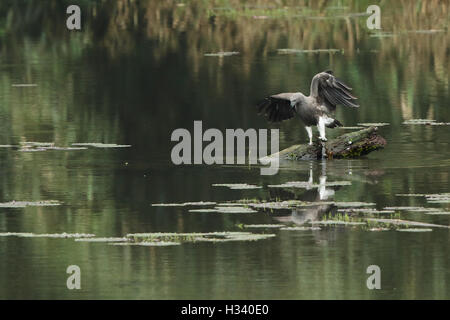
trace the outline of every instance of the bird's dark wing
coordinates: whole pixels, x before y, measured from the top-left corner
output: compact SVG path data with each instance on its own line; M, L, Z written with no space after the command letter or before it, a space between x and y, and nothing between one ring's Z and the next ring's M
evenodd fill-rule
M313 79L312 87L318 90L312 90L311 95L316 97L319 103L323 103L330 111L334 111L337 105L339 104L350 107L358 107L360 106L353 102L358 99L349 92L353 89L347 85L341 80L334 76L331 71L326 71L316 75ZM316 81L317 87L315 85L314 81Z
M296 108L295 108L299 94L297 93L279 93L281 94L274 95L267 97L263 100L257 104L258 109L258 113L266 116L269 121L274 122L278 122L289 119L294 117L296 112Z

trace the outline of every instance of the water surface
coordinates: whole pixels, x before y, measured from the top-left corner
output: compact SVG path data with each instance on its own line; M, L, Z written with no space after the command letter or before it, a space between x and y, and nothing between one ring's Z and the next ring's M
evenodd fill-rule
M256 7L244 7L237 1L195 2L182 6L177 1L83 2L83 29L79 32L66 31L64 1L14 1L14 5L1 4L0 48L0 144L17 146L26 142L50 142L62 147L85 142L132 145L128 148L88 148L84 150L21 152L18 147L0 148L0 202L58 200L63 205L50 207L0 208L0 232L67 233L91 233L101 237L117 237L136 232L194 232L239 231L242 224L292 223L302 212L242 214L188 213L189 207L152 207L152 203L176 203L199 201L298 199L308 201L373 202L378 210L390 206L424 206L450 210L449 203L431 204L423 197L400 197L396 194L433 194L450 192L450 126L403 125L407 119L429 119L450 123L448 5L429 3L384 4L382 11L383 38L366 28L366 17L350 14L364 12L367 5L364 1L335 1L326 6L307 1L300 7L293 1L286 1L289 10L269 6L273 2L259 1ZM449 230L441 229L420 233L390 231L372 232L356 227L336 226L314 231L276 231L277 237L254 242L188 243L172 247L113 246L102 243L76 242L72 239L0 237L0 299L110 299L385 299L450 298ZM254 103L266 95L286 91L309 92L310 79L316 73L329 68L353 87L361 106L358 110L338 108L337 118L348 127L363 122L387 122L391 125L378 129L388 142L386 148L361 159L284 163L276 176L261 176L257 166L175 166L170 161L171 132L179 127L193 131L193 120L202 120L204 128L280 128L281 148L308 140L303 126L296 120L272 126L255 113ZM351 185L331 187L326 200L318 189L275 190L266 186L291 181L319 181L325 177L329 181L351 181ZM449 225L450 216L398 211L402 219ZM66 289L66 267L77 264L82 269L82 290ZM382 268L382 290L368 290L366 268L374 264ZM211 185L218 183L250 183L264 187L256 190L232 190ZM277 48L310 49L339 49L335 52L278 54ZM238 51L237 55L221 57L204 55L222 51ZM344 132L328 130L330 138Z

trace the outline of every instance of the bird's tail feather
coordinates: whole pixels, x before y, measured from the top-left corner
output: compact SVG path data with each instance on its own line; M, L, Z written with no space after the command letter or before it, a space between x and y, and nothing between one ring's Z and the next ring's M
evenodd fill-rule
M329 128L342 127L343 125L339 120L335 119L333 119L335 120L326 126Z

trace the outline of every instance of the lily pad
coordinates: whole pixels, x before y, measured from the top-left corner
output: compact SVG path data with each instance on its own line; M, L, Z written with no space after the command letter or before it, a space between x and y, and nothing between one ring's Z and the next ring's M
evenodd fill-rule
M0 233L0 237L7 237L11 236L18 237L23 237L32 235L32 233L16 232L2 232L4 233Z
M37 87L37 84L13 84L10 86L15 87Z
M242 227L247 228L281 228L286 226L282 224L281 224L246 224Z
M339 207L338 212L353 213L373 214L392 214L396 212L393 210L379 210L371 208L340 208Z
M41 148L47 150L65 151L85 150L89 149L88 148L84 147L62 147L50 146L52 147L47 147Z
M22 148L17 151L22 152L40 152L45 151L48 149L42 148Z
M334 204L339 207L343 208L352 207L362 207L373 206L377 205L375 203L357 202L335 202Z
M75 241L80 242L108 242L106 243L115 242L129 242L130 240L129 238L123 237L97 237L99 238L94 237L91 237L87 238L76 238Z
M403 124L412 125L430 125L435 122L436 122L436 120L430 119L409 119L404 121Z
M234 190L238 190L253 189L261 189L262 187L260 186L243 183L232 183L228 184L214 184L211 186L220 187L227 187Z
M323 184L315 184L304 181L291 181L282 184L274 185L268 185L269 188L316 188L324 186L330 186L328 187L335 186L346 186L351 185L351 181L337 181L327 182Z
M391 210L408 211L415 211L419 210L424 209L423 207L405 206L394 206L390 207L385 207L384 210Z
M26 141L24 142L20 142L20 146L21 145L25 147L49 147L54 146L54 142L38 142L30 141Z
M371 218L367 218L367 221L371 222L375 222L384 224L389 225L411 226L420 227L426 227L445 228L450 228L449 226L435 224L425 223L414 221L395 219L385 219Z
M332 220L325 220L321 221L311 221L310 223L314 225L348 225L352 226L361 225L366 225L366 223L364 222L350 221Z
M104 148L127 148L132 146L130 145L110 144L100 143L72 143L73 146L83 146L87 147Z
M95 237L95 235L93 234L73 233L63 233L45 234L25 233L7 232L5 233L0 233L0 236L14 236L18 237L35 238L84 238Z
M364 128L361 126L343 126L341 127L337 127L338 129L347 130L360 130Z
M380 228L371 228L368 230L374 232L383 231L388 231L392 230L388 228L384 228L378 227Z
M0 208L23 208L31 206L37 207L48 206L58 206L62 204L62 203L56 200L43 200L41 201L13 201L2 203L0 203Z
M377 127L388 126L391 124L389 123L358 123L359 126L368 127L373 127L371 126Z
M403 229L398 229L395 231L406 232L429 232L433 231L432 229L428 228L407 228Z
M128 234L127 237L132 239L136 242L144 241L145 242L157 242L161 241L176 242L217 242L240 241L249 241L260 240L270 238L276 236L273 234L258 234L247 232L212 232L208 233L142 233Z
M231 206L229 207L217 207L213 208L215 209L220 213L255 213L259 211L257 211L247 207L241 207Z
M285 231L318 231L322 229L319 227L282 227L284 228L280 228L280 230Z
M174 207L193 206L207 206L214 205L217 203L215 202L205 202L202 201L198 202L194 202L176 203L158 203L152 204L152 206L169 207Z
M108 243L109 245L122 246L146 246L155 247L172 246L181 245L181 243L179 242L159 241L161 242L114 242Z
M216 212L217 214L218 210L217 209L211 208L209 209L191 209L187 211L189 212L191 212L196 213L194 212L201 213L207 213Z
M307 202L296 200L289 200L285 201L268 202L254 203L249 203L247 204L248 206L253 208L268 209L291 209L299 207L307 207L316 206L324 203L311 202Z
M220 52L212 53L208 53L204 54L204 56L211 57L225 57L229 56L238 55L241 53L234 51L226 52L222 51Z
M201 201L199 202L186 202L185 201L184 206L205 206L214 205L217 203L215 202L205 202Z
M443 29L430 29L428 30L408 30L407 32L411 33L428 34L442 33L446 31Z
M310 50L296 49L288 48L285 48L281 49L277 49L278 54L293 54L312 53L336 53L343 52L343 49L314 49Z
M428 212L425 212L425 214L430 215L450 215L450 211L432 211Z

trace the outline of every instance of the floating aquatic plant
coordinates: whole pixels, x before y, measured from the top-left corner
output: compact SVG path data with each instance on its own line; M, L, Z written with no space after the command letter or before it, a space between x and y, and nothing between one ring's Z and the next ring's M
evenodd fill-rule
M5 233L0 233L0 236L13 236L17 237L36 238L86 238L95 237L95 235L94 234L74 233L63 233L45 234L41 234L18 232L20 233L14 232L7 232Z
M277 52L280 54L292 54L311 53L343 53L344 50L342 49L316 49L308 50L298 49L285 48L281 49L277 49Z
M391 225L395 226L396 225L403 226L424 227L447 228L450 228L449 226L435 224L425 223L414 221L395 219L385 219L371 218L367 218L367 221L379 223L387 225Z
M57 200L52 200L32 201L17 201L13 200L13 201L2 203L0 203L0 208L23 208L31 206L39 207L46 206L58 206L62 204L62 203Z
M198 239L197 240L197 241L202 242L213 242L217 243L222 242L245 241L252 241L263 240L271 238L277 236L274 234L259 234L250 233L246 234L241 234L231 235L221 238L223 237L202 237Z
M37 87L37 84L13 84L10 86L15 87Z
M132 239L136 242L161 242L159 241L168 242L217 242L240 241L250 241L266 239L276 236L273 234L258 234L247 232L211 232L209 233L141 233L127 234L127 237Z
M83 146L87 147L104 148L127 148L132 146L130 145L110 144L100 143L72 143L73 146Z
M398 229L395 231L406 232L429 232L433 231L432 229L428 228L403 228L405 229L401 228L403 229Z
M359 126L367 127L376 126L374 127L388 126L391 124L389 123L358 123Z
M364 128L361 126L344 126L342 127L337 127L338 129L349 130L360 130Z
M416 211L421 210L426 208L421 207L407 206L392 206L390 207L385 207L384 210L392 210L409 211Z
M243 207L231 206L229 207L216 207L213 209L217 210L218 213L256 213L257 211L247 207Z
M83 147L61 147L52 146L48 147L45 147L41 149L48 150L65 151L83 150L87 150L89 148Z
M286 226L282 224L281 224L246 224L242 226L245 228L281 228Z
M405 32L411 33L428 34L442 33L446 31L443 29L429 29L427 30L408 30Z
M238 55L241 53L234 51L227 52L221 51L222 52L210 53L205 53L204 56L211 57L225 57L229 56Z
M282 184L274 185L268 185L269 188L317 188L323 186L346 186L351 185L351 181L341 181L327 182L323 184L314 184L309 182L303 181L291 181Z
M426 195L426 199L428 203L450 203L450 194L448 193L445 193L441 194L436 194Z
M375 203L357 202L336 202L332 203L339 207L345 208L350 207L362 207L373 206L377 205Z
M280 230L285 231L318 231L322 229L319 227L282 227L284 228L280 228Z
M396 212L393 210L379 210L372 208L340 208L339 207L338 212L353 213L359 213L378 214L391 214Z
M11 236L16 237L25 237L31 235L32 235L32 233L16 232L2 232L4 233L0 233L0 237L7 237Z
M379 227L373 227L375 228L371 228L368 230L374 232L383 231L388 231L392 229Z
M179 242L159 241L161 242L148 242L142 241L144 242L114 242L108 243L109 245L122 246L148 246L155 247L172 246L181 245L181 243Z
M62 151L84 150L88 148L84 147L63 147L55 146L55 142L38 142L27 141L23 142L20 142L20 147L19 152L35 152L51 150Z
M291 209L301 207L307 207L316 206L319 204L315 202L308 202L296 200L288 200L286 201L262 202L260 203L249 203L246 205L253 208L268 209Z
M370 37L377 38L394 37L398 35L391 32L377 32L369 35L371 36Z
M86 237L84 238L76 238L75 241L80 242L108 242L106 243L115 242L129 242L130 240L129 238L123 237Z
M198 202L194 202L176 203L158 203L152 204L152 206L169 207L174 207L193 206L207 206L214 205L217 203L215 202L205 202L202 201Z
M228 184L214 184L211 186L220 187L227 187L231 189L237 190L252 189L261 189L262 187L260 186L243 183L232 183Z
M24 142L20 142L20 145L28 147L49 147L54 146L54 142L38 142L30 141L26 141Z
M362 225L366 225L366 223L365 222L355 221L351 221L333 220L324 220L322 221L311 221L310 223L313 225L348 225L353 226Z
M431 125L431 124L436 122L436 120L432 119L409 119L404 121L403 124L412 125Z
M425 212L425 214L430 215L450 215L450 211L432 211L428 212Z
M42 148L22 148L17 151L22 152L38 152L45 151L48 149Z
M218 210L213 208L209 208L211 209L192 209L188 210L188 212L192 212L195 213L195 212L199 213L203 213L218 212Z

